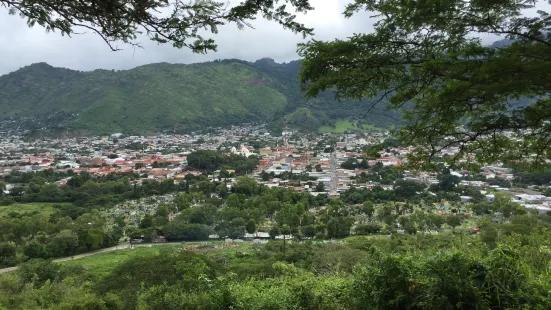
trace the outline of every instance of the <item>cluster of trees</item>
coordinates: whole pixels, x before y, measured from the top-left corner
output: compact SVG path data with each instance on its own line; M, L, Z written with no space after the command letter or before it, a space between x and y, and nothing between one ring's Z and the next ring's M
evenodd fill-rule
M192 177L186 182L187 192L178 194L172 206L166 208L182 211L170 224L166 219L167 210L162 211L162 215L146 216L139 229L132 233L137 236L145 236L149 240L158 235L164 235L169 241L186 241L207 240L209 234L217 234L221 237L242 238L246 232L267 231L274 237L279 234L291 234L298 239L325 239L342 238L352 234L394 233L400 229L409 234L432 231L441 231L444 224L453 229L465 222L467 210L472 210L475 215L493 216L498 213L504 222L512 215L526 214L527 210L517 204L510 202L507 197L499 195L493 203L480 202L471 206L452 205L449 215L441 215L438 208L443 197L427 193L425 185L411 181L397 180L393 190L384 190L380 187L376 187L372 190L358 190L353 188L342 195L342 199L328 199L325 195L313 196L288 189L259 186L255 181L247 177L239 177L235 186L228 189L224 183L210 182L202 177ZM318 184L315 191L324 191L324 184ZM148 225L142 225L147 218ZM357 227L353 229L355 222Z
M173 180L143 182L140 186L130 183L128 176L115 174L99 177L86 173L76 174L70 172L66 175L47 170L39 173L26 173L14 172L4 177L11 182L17 179L20 185L11 189L7 196L0 190L0 203L7 206L17 203L38 203L45 208L51 205L54 211L49 216L47 211L19 212L12 212L0 218L0 265L5 266L13 266L19 262L34 258L46 258L67 256L118 244L124 233L124 219L108 219L100 212L126 200L155 195L160 195L189 189L190 184L200 183L195 177L189 176L180 185L176 185ZM58 186L54 181L67 176L71 176L65 185ZM157 224L162 225L168 222L168 213L161 213L165 218L165 222L159 220ZM149 232L156 229L148 226L148 236L155 235ZM5 183L0 180L0 188L5 189ZM203 183L210 183L202 178Z
M117 245L123 234L123 228L115 225L110 225L106 217L96 210L85 213L77 207L65 205L56 205L53 213L49 217L41 212L12 213L5 217L0 217L0 267L13 266L20 262L34 258L42 258L63 257L111 246Z
M235 170L237 174L244 174L248 172L252 172L258 164L258 158L255 156L246 157L233 154L229 155L225 155L216 151L208 150L201 150L190 153L187 157L188 166L211 173L216 170L222 169L227 170Z
M358 159L354 157L350 157L345 161L341 164L341 168L346 169L353 170L357 168L363 169L367 169L370 168L370 167L366 158L360 159Z
M64 171L55 171L52 169L43 169L45 170L34 172L29 172L13 171L9 174L3 177L3 181L6 183L19 184L24 184L29 183L32 179L36 177L45 180L45 182L55 182L67 177L70 177L76 174L72 170Z
M382 163L377 163L366 172L362 172L359 176L356 177L356 181L359 183L375 182L386 185L393 184L397 180L403 178L403 174L400 170L393 166L383 166Z
M259 186L253 179L246 177L238 177L236 184L228 189L225 183L204 181L204 177L189 178L185 185L186 191L178 194L170 206L160 206L155 215L146 215L137 229L127 229L127 234L132 237L143 238L148 241L162 235L169 241L187 241L208 240L209 234L217 234L222 238L242 238L246 232L251 233L258 231L270 232L273 238L279 234L291 234L296 238L342 238L350 235L356 211L350 211L350 206L337 199L329 200L326 195L314 196L289 189ZM179 211L179 215L169 223L167 216L170 211ZM328 203L328 208L313 212L314 208L318 209ZM320 191L324 190L323 184L317 184L316 189Z
M79 174L69 173L70 178L66 184L59 185L43 177L43 173L30 173L22 174L17 172L13 172L4 178L7 180L12 180L18 178L25 181L9 190L9 195L1 197L3 193L0 193L0 204L4 205L8 205L15 202L47 202L58 203L69 202L81 207L92 208L107 208L128 199L136 199L142 197L169 193L182 188L174 184L174 180L152 181L146 181L139 185L131 183L129 175L123 174L110 174L106 176L97 177L85 172ZM53 180L62 174L58 174Z
M513 215L522 215L527 213L526 209L518 204L511 201L509 197L505 194L501 193L495 193L493 202L490 202L487 201L475 203L470 207L475 215L484 215L493 214L497 212L503 215L504 218L509 219Z
M548 166L540 170L534 171L527 171L520 169L514 169L513 173L515 176L514 181L517 186L523 185L525 186L529 185L550 186L551 184L551 166Z
M358 183L376 182L383 184L392 184L398 179L403 178L403 174L400 170L393 166L385 166L380 162L378 162L371 167L368 163L368 159L364 157L360 158L351 157L344 161L341 165L342 168L352 170L357 169L355 168L368 170L368 172L363 172L355 178Z
M419 203L423 200L436 202L437 198L432 196L426 192L426 186L418 182L399 179L394 182L394 188L391 190L386 190L379 186L374 186L371 190L365 189L357 189L352 187L341 195L341 199L347 203L358 204L364 201L372 201L378 203L388 201L409 201Z
M247 177L238 177L236 184L229 189L226 197L208 198L211 192L209 188L198 186L201 182L195 183L191 185L188 193L178 195L175 200L175 204L181 212L174 220L162 227L162 232L168 240L182 240L186 241L207 240L209 234L216 233L221 237L242 238L246 232L253 233L262 228L267 230L272 229L268 226L263 226L266 218L277 220L278 229L284 226L289 227L289 232L295 234L299 233L301 227L314 222L314 217L308 212L311 208L321 206L327 203L327 197L322 195L314 197L306 193L295 192L291 189L261 187L254 180ZM225 189L226 185L222 184L210 183L216 189Z

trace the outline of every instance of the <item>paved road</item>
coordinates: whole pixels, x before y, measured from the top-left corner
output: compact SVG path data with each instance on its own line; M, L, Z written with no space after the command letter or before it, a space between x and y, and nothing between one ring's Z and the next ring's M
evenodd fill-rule
M61 262L84 258L90 256L102 253L114 251L119 250L126 249L130 247L130 243L124 243L113 247L106 248L91 252L76 255L68 257L60 258L51 260L54 262ZM147 247L163 245L177 245L183 243L156 243L154 244L134 244L133 247ZM12 267L0 269L0 274L13 271L19 267L15 266L16 267Z
M334 153L331 153L330 158L329 160L331 173L330 172L331 177L330 186L330 192L329 190L330 195L337 195L337 189L338 177L336 171L337 166L336 159L336 152L332 152Z

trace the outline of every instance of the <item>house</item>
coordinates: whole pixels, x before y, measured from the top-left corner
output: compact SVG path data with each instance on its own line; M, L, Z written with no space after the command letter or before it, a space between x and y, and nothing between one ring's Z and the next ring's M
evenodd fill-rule
M543 214L547 213L551 211L551 208L548 206L541 205L537 204L524 204L524 207L531 209L539 210L538 211L539 214Z
M257 233L249 234L251 233L246 233L244 236L245 239L269 239L270 237L269 233L267 232L255 232Z
M543 195L534 195L522 194L518 194L513 197L512 196L512 201L521 203L534 204L542 204L543 202L549 198Z
M264 148L260 149L260 154L263 155L267 156L272 155L273 152L271 148L269 147Z

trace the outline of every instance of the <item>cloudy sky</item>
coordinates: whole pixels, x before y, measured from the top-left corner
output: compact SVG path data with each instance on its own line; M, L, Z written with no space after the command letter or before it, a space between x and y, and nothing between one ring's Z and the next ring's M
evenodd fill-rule
M0 74L5 74L35 62L46 62L54 66L63 67L80 70L107 69L127 69L144 64L160 62L181 63L189 63L228 58L235 58L252 61L264 57L270 57L279 62L283 62L297 59L296 44L304 39L300 36L283 29L276 23L260 19L253 22L255 29L238 30L235 26L223 26L216 38L219 48L218 52L205 55L194 54L185 49L179 50L166 45L159 45L146 39L142 40L143 49L124 46L122 51L112 52L99 36L89 33L75 35L71 38L63 37L58 33L47 33L39 25L29 29L24 19L17 16L8 15L7 11L0 6L0 56L2 60L0 64ZM341 15L348 0L312 0L315 10L300 18L307 26L315 28L315 38L319 40L327 40L346 37L354 33L371 31L373 21L365 14L347 20Z
M39 25L29 29L24 19L17 16L9 15L4 8L0 8L0 56L3 61L0 64L0 74L5 74L35 62L46 62L55 66L81 70L91 70L99 68L110 69L127 69L144 64L159 62L184 63L207 61L215 59L234 58L252 61L264 57L270 57L280 62L297 59L296 44L303 40L302 36L282 29L277 23L259 19L253 22L255 29L238 30L234 25L223 26L215 38L219 46L218 52L205 55L194 54L185 49L179 50L166 45L159 45L146 39L142 40L143 49L120 45L122 51L112 52L99 36L90 33L75 35L71 38L61 36L59 33L47 33ZM315 10L299 18L309 26L315 28L316 39L333 39L337 37L345 37L355 32L370 31L372 22L364 19L344 20L342 13L346 0L312 0Z

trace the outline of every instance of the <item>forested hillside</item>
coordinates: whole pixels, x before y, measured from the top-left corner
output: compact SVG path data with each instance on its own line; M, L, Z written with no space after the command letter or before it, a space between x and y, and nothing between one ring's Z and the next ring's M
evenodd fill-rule
M286 119L291 126L313 130L322 125L332 125L336 119L356 116L366 108L362 103L342 103L334 101L331 93L324 93L314 100L306 101L299 89L297 78L300 62L278 64L270 59L263 59L253 63L236 60L226 60L188 65L162 63L146 65L129 70L99 70L84 72L61 68L55 68L45 63L37 63L0 77L0 120L13 119L19 127L36 131L45 129L76 132L82 134L104 134L116 132L132 133L179 132L201 128L205 126L218 126L251 122L272 122L274 128L280 127ZM364 121L383 128L398 122L398 114L388 111L378 110L368 116ZM343 104L343 109L334 107Z
M57 126L85 133L110 133L114 132L139 133L192 129L207 125L211 126L232 124L245 122L271 120L275 112L284 108L287 103L286 98L271 86L275 83L270 77L247 65L234 62L218 63L220 62L189 65L179 65L163 63L147 65L124 71L97 70L90 72L80 72L52 67L44 63L34 64L4 76L0 77L0 114L2 118L11 117L31 117L37 119L35 128L41 128L43 123L50 118L56 117L58 121L51 123L45 122L46 126Z
M324 125L333 127L339 119L351 119L358 123L358 128L363 124L383 128L387 128L400 123L400 113L386 109L386 102L383 102L373 109L369 109L375 100L366 99L362 101L335 101L333 91L326 91L319 94L316 98L307 100L300 89L298 81L298 76L300 68L300 61L294 61L287 63L280 64L269 58L257 60L253 65L257 68L270 75L273 79L277 81L279 89L285 94L288 100L288 104L285 110L286 114L276 120L275 126L285 121L291 126L312 130L316 129L320 126Z

